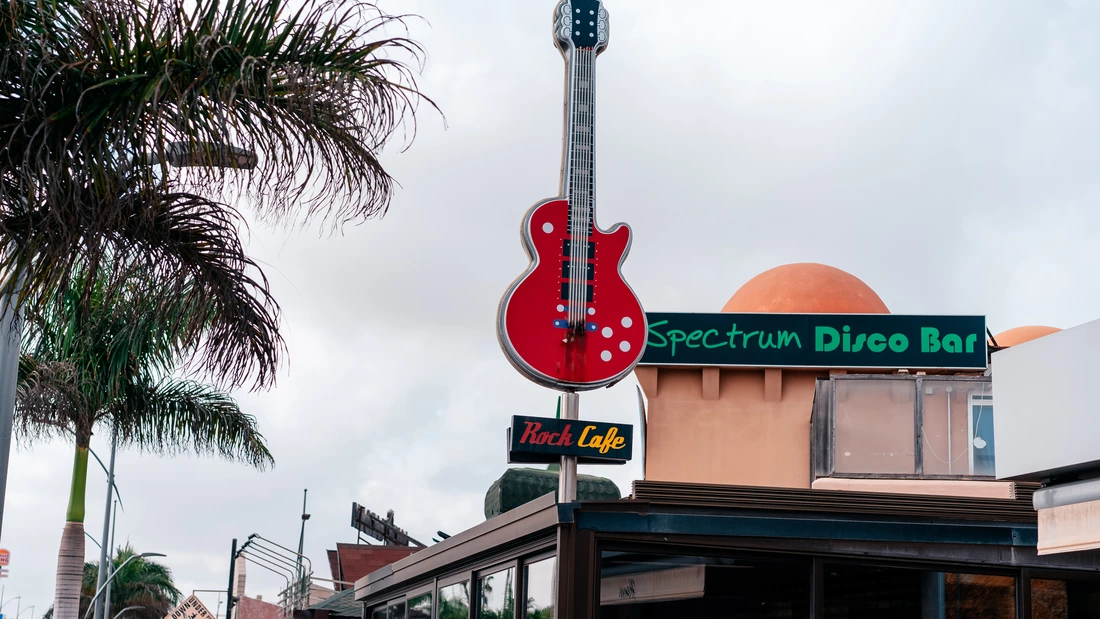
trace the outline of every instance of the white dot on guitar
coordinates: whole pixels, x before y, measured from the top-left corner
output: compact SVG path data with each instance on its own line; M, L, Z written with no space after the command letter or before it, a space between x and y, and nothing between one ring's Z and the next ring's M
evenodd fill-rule
M621 321L622 326L625 328L630 328L632 325L632 319L629 317L624 317Z
M622 341L620 344L620 350L623 352L629 352L631 347L630 343L626 341Z
M600 356L603 361L608 362L612 359L612 355L610 351L603 351Z
M548 234L553 232L554 228L553 224L549 222L547 222L543 224L542 228L543 232Z
M588 307L588 314L590 315L594 315L596 312L595 308L590 307L589 309Z
M566 308L565 307L564 305L559 304L556 308L558 312L564 312Z
M609 327L604 327L601 332L604 337L608 338L612 337L613 333L613 330Z

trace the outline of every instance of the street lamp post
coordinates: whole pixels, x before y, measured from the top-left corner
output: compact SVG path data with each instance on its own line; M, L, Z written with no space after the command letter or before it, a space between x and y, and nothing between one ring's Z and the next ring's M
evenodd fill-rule
M20 600L22 596L17 596L17 597L9 599L8 601L3 603L0 607L0 612L2 612L4 606L8 604L12 601ZM18 610L19 604L17 604L17 616L18 614Z
M95 594L90 602L89 607L84 616L85 619L91 614L95 607L96 601L117 574L130 562L138 558L159 557L165 557L165 554L149 552L131 556L108 575L105 583L99 587Z
M118 619L120 616L128 611L133 610L139 609L146 608L145 606L138 605L134 606L130 606L122 609L115 615L113 619Z
M22 612L26 612L27 610L31 611L31 619L34 619L34 614L33 612L35 607L36 606L32 605L27 609L22 611ZM21 612L20 612L16 614L16 619L19 619Z

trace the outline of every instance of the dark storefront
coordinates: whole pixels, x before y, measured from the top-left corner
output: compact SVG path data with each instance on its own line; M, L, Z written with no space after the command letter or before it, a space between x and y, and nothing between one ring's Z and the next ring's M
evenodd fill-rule
M633 497L622 501L555 505L551 495L510 512L358 581L355 595L372 619L511 619L552 617L639 619L672 617L770 619L774 618L883 619L1091 619L1100 617L1100 553L1037 556L1035 514L1024 489L1016 500L919 496L638 482Z

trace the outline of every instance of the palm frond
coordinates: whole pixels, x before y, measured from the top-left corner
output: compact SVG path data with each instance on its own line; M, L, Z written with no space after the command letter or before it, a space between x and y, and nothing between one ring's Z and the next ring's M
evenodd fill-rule
M168 378L155 384L137 384L113 412L120 444L133 446L154 452L171 454L186 450L201 454L217 454L229 459L241 460L261 469L273 465L274 461L252 416L242 412L230 396L212 387L191 381Z
M194 362L219 383L235 388L254 378L254 387L271 386L284 346L278 330L279 309L258 266L245 254L239 235L243 223L234 208L185 192L162 193L148 190L117 195L102 209L120 215L106 225L93 215L83 223L84 235L69 245L64 232L55 227L49 212L0 219L0 237L17 238L23 252L8 255L10 273L19 268L24 274L24 305L30 314L40 314L39 325L70 324L94 305L128 307L124 327L104 326L113 338L119 328L158 333L163 342L172 341L173 346L152 345L148 348L171 353L173 365L179 352L189 350ZM134 338L122 338L130 348L134 345Z
M29 192L38 192L30 202L81 210L81 187L109 184L109 172L127 168L135 157L153 154L160 165L135 169L146 185L157 186L170 176L166 163L176 146L186 147L189 162L198 167L187 178L203 187L220 187L228 180L248 190L258 202L260 216L279 223L322 221L332 228L385 212L394 182L379 160L380 152L401 127L410 127L414 136L417 107L423 102L436 106L418 90L413 68L424 56L419 44L400 34L408 17L388 15L371 2L308 0L296 10L288 0L253 3L242 0L167 0L83 0L78 19L55 24L53 10L27 11L23 19L33 21L39 49L27 54L34 66L22 73L23 105L10 123L0 124L0 140L8 145L14 188L7 201L25 201ZM224 151L231 143L259 153L259 169L244 176L227 174ZM72 184L51 184L54 176L75 178Z
M83 418L87 411L82 395L76 387L74 366L67 362L42 362L24 354L20 359L14 422L14 432L17 439L29 442L37 440L71 436L82 423L87 424L88 420Z

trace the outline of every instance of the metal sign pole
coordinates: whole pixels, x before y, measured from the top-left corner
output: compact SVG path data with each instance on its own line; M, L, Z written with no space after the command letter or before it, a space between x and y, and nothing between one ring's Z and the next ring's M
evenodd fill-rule
M568 503L576 501L577 497L577 456L563 456L561 460L558 495L559 503ZM579 395L575 392L565 392L562 397L564 401L563 412L563 420L579 420Z

